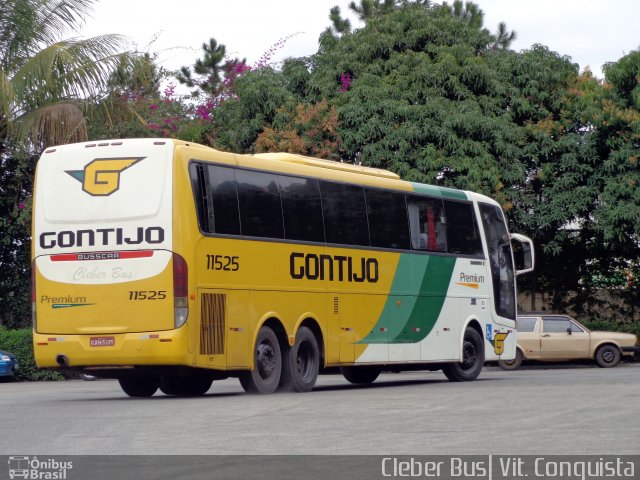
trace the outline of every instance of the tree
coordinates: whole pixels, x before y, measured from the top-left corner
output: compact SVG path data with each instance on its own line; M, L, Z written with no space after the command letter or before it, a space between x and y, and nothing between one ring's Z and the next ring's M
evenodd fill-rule
M520 53L504 52L486 57L492 68L503 79L505 90L503 107L519 131L517 154L525 174L511 179L506 190L509 208L508 215L513 230L519 231L532 237L536 246L537 267L533 274L522 279L529 282L532 290L542 289L553 294L556 309L566 308L564 302L568 292L577 290L581 279L581 268L590 256L583 236L585 220L589 218L597 189L593 176L596 160L592 137L584 122L587 105L580 93L597 87L597 81L588 75L578 77L578 67L567 57L562 56L541 45L534 45L531 49Z
M246 59L240 60L238 58L230 59L226 57L226 46L217 42L214 38L210 38L209 43L203 43L202 48L204 52L203 58L197 59L193 68L193 74L190 67L183 66L177 74L176 77L179 82L193 88L198 88L193 94L194 98L203 95L211 99L215 99L216 104L223 100L228 96L231 85L237 76L250 69L246 64Z
M300 103L294 105L290 104L280 109L276 115L271 126L265 126L263 132L259 134L256 144L256 152L286 152L334 160L339 160L340 141L336 133L338 116L336 108L329 106L328 101L324 100L311 105Z
M13 138L17 144L30 147L32 151L38 151L47 145L87 139L83 107L104 93L112 71L130 55L118 53L125 47L124 39L115 35L108 35L87 39L61 39L61 35L79 26L94 0L16 0L1 2L0 19L0 128L4 138Z
M614 63L609 63L604 67L605 81L601 106L593 120L598 139L598 150L603 162L601 168L603 183L595 218L597 227L606 241L629 256L640 254L640 70L640 50L629 53Z
M325 38L317 55L312 58L312 75L308 85L322 97L331 98L337 107L340 121L338 133L342 140L343 158L349 161L392 170L409 180L473 189L504 199L504 186L524 173L519 168L514 144L518 134L503 104L506 89L482 55L492 52L491 46L496 40L488 31L452 14L448 7L428 7L408 2L390 12L369 19L363 28L337 39Z
M233 85L233 94L214 110L212 118L212 129L210 133L213 147L241 153L252 153L255 149L255 143L259 135L263 131L264 127L272 123L279 109L295 98L287 88L287 83L281 72L276 71L268 66L257 70L248 72L236 79Z

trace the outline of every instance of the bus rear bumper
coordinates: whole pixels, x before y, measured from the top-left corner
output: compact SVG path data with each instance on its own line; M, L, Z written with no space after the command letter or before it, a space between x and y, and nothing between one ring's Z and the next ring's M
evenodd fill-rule
M145 365L192 365L192 356L188 352L188 328L155 332L144 332L120 334L70 335L33 333L35 362L39 368L62 368Z

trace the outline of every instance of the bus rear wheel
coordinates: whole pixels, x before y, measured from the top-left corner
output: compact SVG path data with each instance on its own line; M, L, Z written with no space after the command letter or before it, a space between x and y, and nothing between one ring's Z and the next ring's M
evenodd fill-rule
M353 384L371 384L376 380L381 372L382 368L383 367L370 365L372 366L348 366L340 367L340 371L347 381Z
M319 349L317 340L313 332L309 328L302 326L297 332L294 345L284 354L283 369L283 373L280 388L285 391L304 392L311 391L315 385L319 371L320 357Z
M130 397L150 397L157 391L160 382L158 378L152 377L145 377L141 378L135 377L127 377L118 379L118 381L123 391Z
M463 345L463 355L462 362L458 363L451 363L444 366L442 370L445 375L449 380L454 382L475 380L479 375L484 365L485 358L484 351L484 341L482 336L473 327L467 327L464 334Z
M258 334L254 350L254 368L250 371L242 373L239 377L240 382L244 390L248 393L254 393L267 394L275 392L279 385L282 372L282 356L280 346L277 337L271 328L263 325Z

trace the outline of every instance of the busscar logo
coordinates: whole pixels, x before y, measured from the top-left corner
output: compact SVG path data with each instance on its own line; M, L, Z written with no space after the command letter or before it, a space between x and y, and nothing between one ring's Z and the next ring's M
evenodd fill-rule
M120 186L120 174L142 160L147 157L122 157L120 158L102 158L96 159L87 164L83 170L70 170L64 171L72 177L82 183L82 189L91 196L106 196L110 195L118 190Z

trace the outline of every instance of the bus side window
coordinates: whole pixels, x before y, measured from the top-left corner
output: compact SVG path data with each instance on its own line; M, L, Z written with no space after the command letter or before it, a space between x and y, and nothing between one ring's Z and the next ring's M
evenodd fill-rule
M282 211L279 188L276 175L264 172L237 170L236 175L240 212L241 234L247 236L274 238L284 238L284 232Z
M472 204L445 200L444 203L448 245L448 251L455 254L479 256L483 255L482 244L480 238L478 227Z
M322 212L322 207L318 180L279 175L278 180L280 188L284 221L285 239L320 242L325 242Z
M340 244L370 246L364 190L359 186L324 181L320 181L320 187L322 199L322 206L325 228L326 242Z
M411 245L414 250L422 250L436 252L447 252L446 224L443 211L442 200L434 199L412 197L407 198L411 237Z
M232 168L209 165L205 174L208 187L208 203L210 207L209 233L214 233L234 235L240 235L240 224L238 204L238 197L236 184L235 173Z
M384 248L405 249L409 249L409 234L406 202L404 193L389 191L365 188L365 193L366 197L371 246Z

